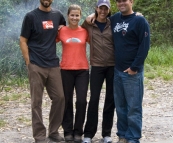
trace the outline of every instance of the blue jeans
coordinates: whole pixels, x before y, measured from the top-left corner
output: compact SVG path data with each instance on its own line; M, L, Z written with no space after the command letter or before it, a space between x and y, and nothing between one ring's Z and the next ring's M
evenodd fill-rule
M126 73L119 71L115 68L114 73L114 97L116 110L117 116L117 131L118 129L117 135L120 137L125 138L133 143L139 143L139 139L141 138L142 122L142 110L143 90L143 72L138 73L134 75L130 75Z

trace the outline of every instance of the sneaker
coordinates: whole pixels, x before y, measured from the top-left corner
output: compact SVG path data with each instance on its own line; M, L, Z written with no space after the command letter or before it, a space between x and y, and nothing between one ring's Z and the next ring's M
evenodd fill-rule
M74 138L74 142L81 143L82 141L82 137L78 135L75 135Z
M66 142L73 141L73 136L72 135L68 135L64 137Z
M111 137L107 136L103 138L103 143L112 143L112 141Z
M64 138L59 135L55 137L48 136L50 137L47 137L51 140L49 141L58 142L64 141Z
M91 141L92 143L91 138L86 137L84 138L82 143L91 143Z
M116 143L127 143L127 140L124 138L119 138L119 141Z

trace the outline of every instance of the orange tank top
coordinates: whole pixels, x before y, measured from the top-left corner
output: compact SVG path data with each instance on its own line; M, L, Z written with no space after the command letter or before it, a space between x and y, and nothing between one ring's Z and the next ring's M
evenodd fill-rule
M60 64L61 69L68 70L76 70L85 69L89 69L88 60L87 61L86 50L86 42L88 42L88 35L87 31L83 28L79 26L77 29L70 29L69 27L65 26L63 27L62 27L58 34L57 38L56 39L57 42L61 41L62 45L62 58Z

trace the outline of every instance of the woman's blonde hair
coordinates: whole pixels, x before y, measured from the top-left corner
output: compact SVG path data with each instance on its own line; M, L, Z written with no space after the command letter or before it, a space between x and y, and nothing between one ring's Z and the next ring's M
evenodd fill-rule
M72 10L79 10L80 12L80 16L81 14L81 7L79 5L73 4L69 6L67 14L68 16Z

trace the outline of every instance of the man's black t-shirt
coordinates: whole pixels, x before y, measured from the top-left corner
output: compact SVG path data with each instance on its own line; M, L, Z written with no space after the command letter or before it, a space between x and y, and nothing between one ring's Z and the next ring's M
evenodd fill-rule
M59 59L56 54L56 37L59 25L65 25L66 23L64 18L61 12L57 10L52 9L50 12L46 12L42 11L38 8L26 14L25 18L24 19L21 32L21 36L26 38L28 39L28 43L30 62L37 65L41 67L55 67L59 66Z

